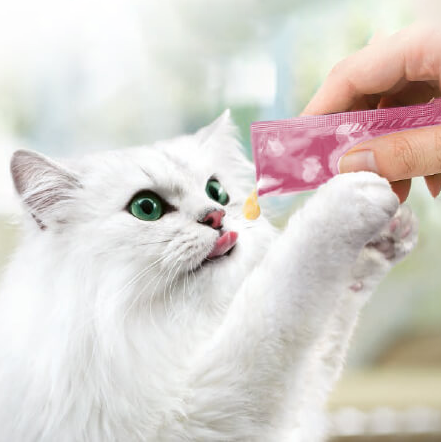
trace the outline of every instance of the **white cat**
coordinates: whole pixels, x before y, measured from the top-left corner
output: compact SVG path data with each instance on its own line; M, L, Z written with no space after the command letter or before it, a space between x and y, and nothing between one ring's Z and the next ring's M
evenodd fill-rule
M322 411L326 396L338 376L357 315L381 277L415 245L416 224L410 210L398 209L398 201L387 181L369 172L337 176L321 188L290 220L284 232L277 232L263 217L251 222L244 219L240 210L249 192L251 166L242 154L227 112L216 121L193 135L184 136L152 146L101 153L61 164L30 151L16 151L11 166L14 182L28 213L23 226L23 239L4 276L0 297L0 442L262 441L321 441L325 428Z

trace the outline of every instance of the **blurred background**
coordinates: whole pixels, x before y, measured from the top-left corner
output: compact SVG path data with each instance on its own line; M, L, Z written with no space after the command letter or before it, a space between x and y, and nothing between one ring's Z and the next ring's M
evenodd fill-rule
M10 152L19 147L28 147L55 156L68 156L99 149L141 144L191 131L207 123L228 107L240 128L243 141L250 155L249 126L252 121L291 117L299 113L335 63L363 46L376 31L391 33L411 23L420 15L433 15L441 9L438 1L374 0L170 0L161 2L149 0L13 0L0 0L0 268L5 264L17 241L17 230L13 222L20 209L14 197L8 171ZM421 226L420 243L411 257L397 267L382 284L362 317L351 348L347 369L329 403L334 440L367 440L433 441L441 439L441 280L438 249L441 239L441 202L431 198L420 180L415 180L409 202L419 217ZM275 222L282 225L289 214L300 205L306 196L272 199L266 202L267 209L277 214Z

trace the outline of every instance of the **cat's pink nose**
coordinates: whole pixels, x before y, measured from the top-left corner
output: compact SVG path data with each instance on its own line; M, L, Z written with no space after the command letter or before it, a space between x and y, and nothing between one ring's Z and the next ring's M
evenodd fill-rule
M200 222L215 229L219 229L222 228L222 220L225 215L225 211L223 210L214 210L205 215L205 216Z

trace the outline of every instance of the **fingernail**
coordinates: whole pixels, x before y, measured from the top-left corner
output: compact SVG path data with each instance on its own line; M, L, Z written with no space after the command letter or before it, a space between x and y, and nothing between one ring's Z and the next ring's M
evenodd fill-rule
M426 184L433 198L437 198L441 190L441 174L435 174L437 175L433 175L427 176L425 178Z
M352 172L361 171L369 171L378 173L378 169L375 162L374 153L369 150L362 150L349 153L340 158L338 165L338 169L340 173Z

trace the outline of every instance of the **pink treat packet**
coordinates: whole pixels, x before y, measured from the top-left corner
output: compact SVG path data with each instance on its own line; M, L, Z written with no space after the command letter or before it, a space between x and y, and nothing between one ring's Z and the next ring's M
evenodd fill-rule
M363 111L357 111L317 116L307 116L275 121L254 122L251 126L251 140L256 168L257 191L259 196L266 195L274 195L314 189L338 173L338 161L345 153L357 144L375 137L405 130L441 124L441 99L434 99L428 104Z

